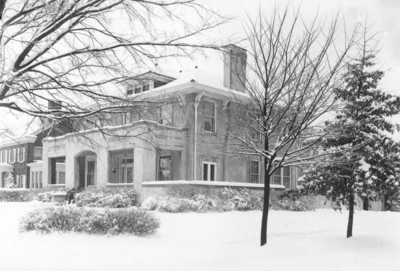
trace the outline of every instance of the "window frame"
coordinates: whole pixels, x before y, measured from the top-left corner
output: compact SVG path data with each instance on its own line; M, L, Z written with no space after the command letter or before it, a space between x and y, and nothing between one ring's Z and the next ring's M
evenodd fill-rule
M218 172L217 166L217 162L205 161L203 161L202 164L202 181L213 182L214 182L218 180L217 176ZM215 166L214 167L214 180L211 180L211 165ZM207 178L205 181L204 174L204 166L207 165Z
M261 164L259 160L251 160L250 163L250 168L249 173L250 171L250 183L254 183L254 182L251 181L252 179L252 175L255 175L259 176L257 178L258 182L255 182L256 184L260 184L261 182L261 174L260 167L261 169L260 164ZM257 162L258 164L258 170L257 174L253 173L252 172L252 164L253 162Z
M203 132L206 133L215 134L216 132L216 105L214 102L208 101L203 101L203 112L202 116L203 118L202 122L203 126ZM207 131L205 128L205 118L211 118L212 120L212 131ZM211 104L213 107L213 116L210 116L206 115L206 108L205 108L207 103Z

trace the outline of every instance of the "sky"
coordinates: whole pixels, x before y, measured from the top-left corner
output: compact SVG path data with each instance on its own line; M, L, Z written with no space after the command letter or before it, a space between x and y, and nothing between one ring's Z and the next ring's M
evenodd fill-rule
M353 25L358 22L364 22L371 27L370 33L380 32L380 46L380 51L377 57L377 68L385 71L385 76L381 82L380 88L393 94L400 95L397 80L400 74L400 51L398 47L400 40L400 21L397 16L400 12L400 0L292 0L291 2L295 8L300 8L301 15L306 22L318 15L319 20L327 23L337 12L342 20L342 25L346 24L346 29L351 30ZM284 0L200 0L205 4L225 15L235 17L232 21L208 33L200 38L212 39L225 41L229 38L233 40L241 40L244 36L243 27L249 17L253 19L259 9L267 16L271 15L276 4L283 7L290 1ZM223 63L219 54L212 51L205 51L206 55L196 55L191 59L168 60L159 64L166 68L176 71L182 70L184 71L194 69L195 66L217 76L222 80L223 68ZM26 134L38 127L26 130L29 119L19 116L6 115L0 118L0 128L7 127L12 128L15 134L20 135ZM239 45L246 48L246 41L242 40ZM342 41L341 36L337 38L338 45ZM400 117L396 117L395 121L400 123Z

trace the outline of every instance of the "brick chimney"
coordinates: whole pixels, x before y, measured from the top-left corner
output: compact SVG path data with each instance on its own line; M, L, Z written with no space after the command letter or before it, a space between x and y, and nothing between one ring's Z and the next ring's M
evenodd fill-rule
M246 92L246 87L245 89L246 81L246 72L247 58L247 54L246 50L235 45L229 44L231 45L224 46L224 77L223 82L225 87L238 91L242 92Z

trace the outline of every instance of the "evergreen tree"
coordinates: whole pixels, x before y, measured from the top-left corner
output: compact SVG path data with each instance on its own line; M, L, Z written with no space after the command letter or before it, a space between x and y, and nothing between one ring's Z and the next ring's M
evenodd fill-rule
M335 90L336 97L342 102L344 107L337 115L333 122L326 122L326 129L334 131L328 138L324 140L321 147L328 155L321 161L312 165L305 173L300 182L307 191L326 195L333 203L333 209L340 210L342 205L346 205L349 210L349 216L347 232L347 238L352 236L355 195L366 201L377 196L381 198L399 191L400 151L400 145L387 135L395 131L396 127L386 119L400 112L400 97L393 96L378 90L378 82L382 79L384 72L377 70L371 70L374 65L374 54L366 53L364 48L364 54L358 59L352 61L348 66L348 70L345 75L346 83L344 88Z

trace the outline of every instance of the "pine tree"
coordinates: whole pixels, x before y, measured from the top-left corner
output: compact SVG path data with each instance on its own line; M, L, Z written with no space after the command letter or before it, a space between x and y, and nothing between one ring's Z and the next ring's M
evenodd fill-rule
M349 210L349 216L347 232L347 238L352 236L355 195L366 201L377 196L381 198L399 191L400 153L400 145L387 135L395 131L396 127L386 119L400 112L400 98L383 92L378 89L378 82L382 79L384 72L377 70L372 71L375 56L364 51L364 55L348 64L348 70L345 75L346 83L344 88L335 90L335 95L343 104L343 108L333 121L326 123L326 129L334 131L328 138L323 141L321 148L329 154L326 158L311 166L300 180L307 191L326 195L333 203L333 208L341 210L341 206L346 205Z

